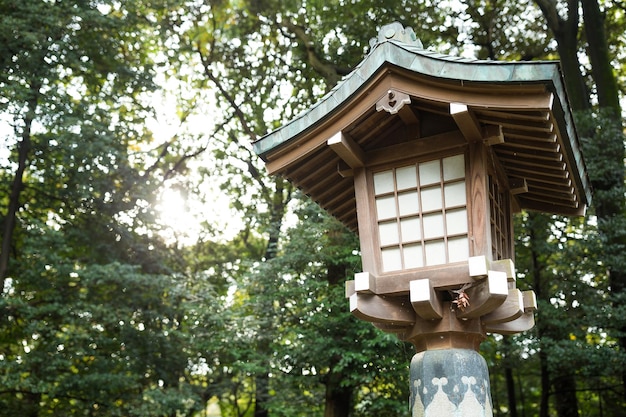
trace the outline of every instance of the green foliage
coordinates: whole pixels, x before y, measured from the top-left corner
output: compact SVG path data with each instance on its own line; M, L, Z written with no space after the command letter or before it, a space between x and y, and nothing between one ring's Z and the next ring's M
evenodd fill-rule
M333 410L337 416L405 415L408 392L408 368L412 348L349 315L343 284L361 269L356 238L280 178L269 178L248 144L310 106L360 63L379 27L394 20L411 27L429 50L489 59L553 59L557 48L539 2L482 1L449 2L309 1L48 1L0 1L0 114L9 124L0 158L0 217L3 245L0 255L9 258L0 305L0 415L104 415L109 416L204 415L208 402L218 400L223 416L321 416ZM491 370L494 415L510 415L506 383L513 381L518 415L564 414L559 399L572 394L580 415L619 415L623 408L626 326L626 302L620 272L624 270L623 136L616 116L596 112L576 117L596 202L587 219L575 220L524 213L518 218L517 266L520 289L534 289L540 298L536 329L527 334L503 339L491 337L482 345ZM238 232L219 241L220 225L207 218L196 243L165 242L156 212L157 196L165 185L201 200L209 184L228 196L233 212L242 219ZM173 120L181 126L170 139L158 139L145 125L154 112L158 83L177 101ZM605 21L611 59L617 62L623 54L623 18L619 7L606 7ZM593 93L592 64L574 68ZM289 230L284 223L290 207L298 218ZM589 46L582 35L577 49L582 55ZM621 66L615 65L619 82L623 77ZM200 118L200 131L190 128Z
M290 404L306 386L310 394L302 398L298 406L309 411L324 398L335 393L342 393L341 397L349 402L358 416L368 416L399 413L405 411L408 394L408 369L412 348L400 342L394 337L383 333L346 313L347 307L344 285L346 279L351 279L361 266L357 254L358 243L353 233L348 231L335 220L330 218L311 202L304 202L296 212L303 221L290 230L280 256L265 264L256 277L275 277L272 283L273 291L258 291L256 297L270 297L272 312L268 317L277 321L271 327L276 333L272 337L273 353L272 372L277 374L274 382L276 395L270 401L272 413L279 415L311 415L289 409L282 410L283 404Z
M79 264L57 249L68 244L61 232L31 225L21 256L22 261L1 301L2 311L0 353L2 357L0 375L4 389L0 391L0 402L10 415L31 413L30 409L61 415L77 414L90 409L92 415L145 415L140 410L145 400L154 403L154 409L163 408L162 416L182 408L193 398L179 388L179 378L186 372L187 358L179 348L187 338L180 330L181 310L179 306L181 294L173 290L175 284L170 277L144 274L138 268L117 263L98 265Z

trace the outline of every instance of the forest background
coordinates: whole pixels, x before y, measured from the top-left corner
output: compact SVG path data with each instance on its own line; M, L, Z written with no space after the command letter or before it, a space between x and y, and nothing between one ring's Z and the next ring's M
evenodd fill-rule
M626 2L591 0L470 0L466 1L292 0L0 0L0 416L121 416L354 417L408 415L408 367L413 348L350 316L342 284L361 270L357 239L286 182L266 175L261 162L252 152L250 143L312 105L363 59L380 26L396 20L413 28L427 49L451 55L494 60L560 59L595 195L586 218L564 218L523 212L516 215L518 288L533 288L539 299L536 328L522 336L489 337L480 350L489 363L495 416L626 416L626 215L624 203L624 149L622 100L626 84Z

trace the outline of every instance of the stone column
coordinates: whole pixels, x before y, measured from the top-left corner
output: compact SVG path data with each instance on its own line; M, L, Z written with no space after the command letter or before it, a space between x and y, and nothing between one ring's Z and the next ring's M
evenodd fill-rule
M442 320L431 320L417 318L412 330L406 338L413 343L417 352L412 359L410 367L410 387L411 391L410 404L413 417L493 417L488 370L486 362L478 352L481 341L485 339L485 333L480 319L459 318L457 313L461 313L448 302L442 310Z
M424 351L414 355L410 367L411 394L410 403L413 417L493 417L488 371L486 362L479 353L471 349L442 349Z

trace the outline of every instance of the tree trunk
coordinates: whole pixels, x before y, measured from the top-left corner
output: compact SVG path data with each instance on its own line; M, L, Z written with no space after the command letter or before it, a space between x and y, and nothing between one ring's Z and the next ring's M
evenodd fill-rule
M549 412L550 383L550 376L547 364L547 354L542 351L539 354L540 361L541 375L540 377L541 381L540 409L539 413L539 417L549 417L550 413Z
M549 397L552 386L553 388L559 417L578 417L578 403L575 390L576 382L574 376L567 367L568 363L562 363L564 370L550 371L548 367L548 352L545 348L544 341L549 339L557 341L567 338L562 332L550 325L549 319L546 315L549 311L539 309L537 324L537 335L540 342L541 386L540 417L549 417ZM533 278L533 286L538 300L549 303L549 299L552 295L550 287L553 279L546 264L546 257L550 256L548 252L550 229L552 222L550 216L539 213L529 213L527 227L530 239L530 255L531 263L530 268Z
M259 332L257 350L267 360L265 364L265 371L258 373L255 377L255 402L254 417L269 417L269 412L267 403L270 396L270 368L269 359L271 355L272 319L261 320L267 327L260 327ZM276 177L275 182L275 186L270 207L271 212L270 216L269 235L264 258L266 262L277 257L278 244L286 208L291 196L291 188L284 183L282 179ZM271 314L273 307L268 301L269 297L265 296L261 302L259 316ZM272 283L268 282L269 285L261 285L260 291L263 292L270 288ZM267 280L270 277L262 277Z
M341 355L334 355L330 363L330 369L325 381L325 398L324 417L348 417L351 415L353 394L356 388L352 385L341 385L346 376L342 371L338 372L334 371L342 359ZM348 271L350 270L350 265L342 261L336 262L332 258L326 265L327 270L326 279L330 286L343 285ZM335 230L331 229L326 232L330 246L340 246L340 240L345 232L344 230Z
M592 179L592 186L599 191L596 195L595 204L599 222L599 227L606 239L608 247L612 248L613 256L605 261L609 270L609 283L613 294L620 295L626 291L626 271L617 265L623 265L622 235L613 226L611 219L624 214L624 171L623 167L624 155L624 139L622 134L621 111L617 81L611 60L605 28L605 20L597 0L581 0L585 24L585 32L589 46L587 51L592 65L592 74L596 85L599 105L601 109L607 110L614 125L613 144L609 144L608 148L614 151L609 153L607 162L616 168L615 174L608 182L605 175L599 182ZM619 347L626 353L626 325L617 329ZM622 371L623 399L626 402L626 371Z
M507 395L507 401L510 417L518 417L517 408L517 402L515 386L515 381L513 373L512 356L511 349L512 351L512 341L510 336L504 336L502 342L504 353L504 359L503 363L505 380Z
M604 108L609 108L615 110L615 115L619 116L620 107L618 86L611 61L605 28L605 20L597 0L581 0L586 38L589 46L587 51L592 67L592 74L597 90L599 107Z
M269 372L264 372L261 374L257 374L255 378L255 400L254 417L268 417L269 411L267 406L267 402L269 398ZM269 349L265 348L266 353Z
M580 71L580 63L578 57L578 30L579 23L578 4L578 0L568 0L568 14L567 19L563 19L560 15L557 9L557 2L550 0L535 0L543 14L549 29L553 34L556 41L563 74L570 104L574 110L584 110L590 107L589 95L584 78Z
M27 112L24 118L24 125L20 141L17 146L18 156L18 164L11 187L7 212L2 229L2 241L0 249L0 292L4 287L4 281L8 275L9 262L12 243L17 217L17 213L21 205L20 199L22 191L24 187L23 178L27 165L29 154L32 146L31 141L31 128L35 115L36 108L38 104L39 85L33 85L30 90L31 96L27 102Z
M537 213L529 213L526 227L528 231L530 242L529 248L530 252L530 262L529 269L533 278L533 287L538 300L543 300L547 295L547 286L543 279L542 273L544 266L540 256L542 248L538 248L539 242L544 242L547 238L547 216ZM541 308L538 313L536 328L540 346L539 354L541 375L540 374L541 386L539 417L549 417L550 376L548 366L547 352L541 346L545 331L541 316Z
M351 409L351 405L352 389L349 387L344 387L340 386L340 378L331 378L330 382L326 384L325 397L324 417L349 417Z
M588 44L587 53L590 60L600 108L610 115L614 126L605 126L592 132L587 132L592 141L607 140L611 142L600 145L605 151L600 156L591 151L584 154L587 159L607 156L606 160L599 161L603 166L610 165L613 176L589 174L594 193L594 204L600 232L604 238L607 250L603 257L609 271L609 282L612 294L620 296L626 289L626 272L619 266L624 264L624 254L620 227L616 226L615 219L623 216L625 210L624 187L624 140L621 123L621 110L617 80L613 69L605 27L605 19L597 0L581 0L585 32ZM590 95L581 88L583 77L577 57L578 50L577 39L578 13L578 1L568 0L569 22L563 22L556 11L556 3L548 0L536 0L555 36L561 61L565 81L571 105L574 110L585 110L590 108ZM616 329L618 343L622 351L626 351L626 325ZM626 371L622 371L623 398L626 402ZM615 132L610 138L600 138L601 130ZM574 22L577 28L574 33Z
M511 417L518 417L517 408L517 404L515 390L515 383L513 375L513 370L509 365L505 365L505 376L507 392L509 415Z
M554 389L557 413L559 417L576 417L579 415L578 408L578 404L576 394L576 384L575 380L571 374L564 374L564 375L554 378L552 382Z

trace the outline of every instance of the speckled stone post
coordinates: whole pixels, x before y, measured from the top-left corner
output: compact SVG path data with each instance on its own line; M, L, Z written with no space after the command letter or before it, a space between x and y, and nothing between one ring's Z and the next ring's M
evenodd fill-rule
M479 353L471 349L442 349L419 352L413 357L410 367L411 394L410 403L413 417L493 417L493 412L490 391L488 370L486 362Z

